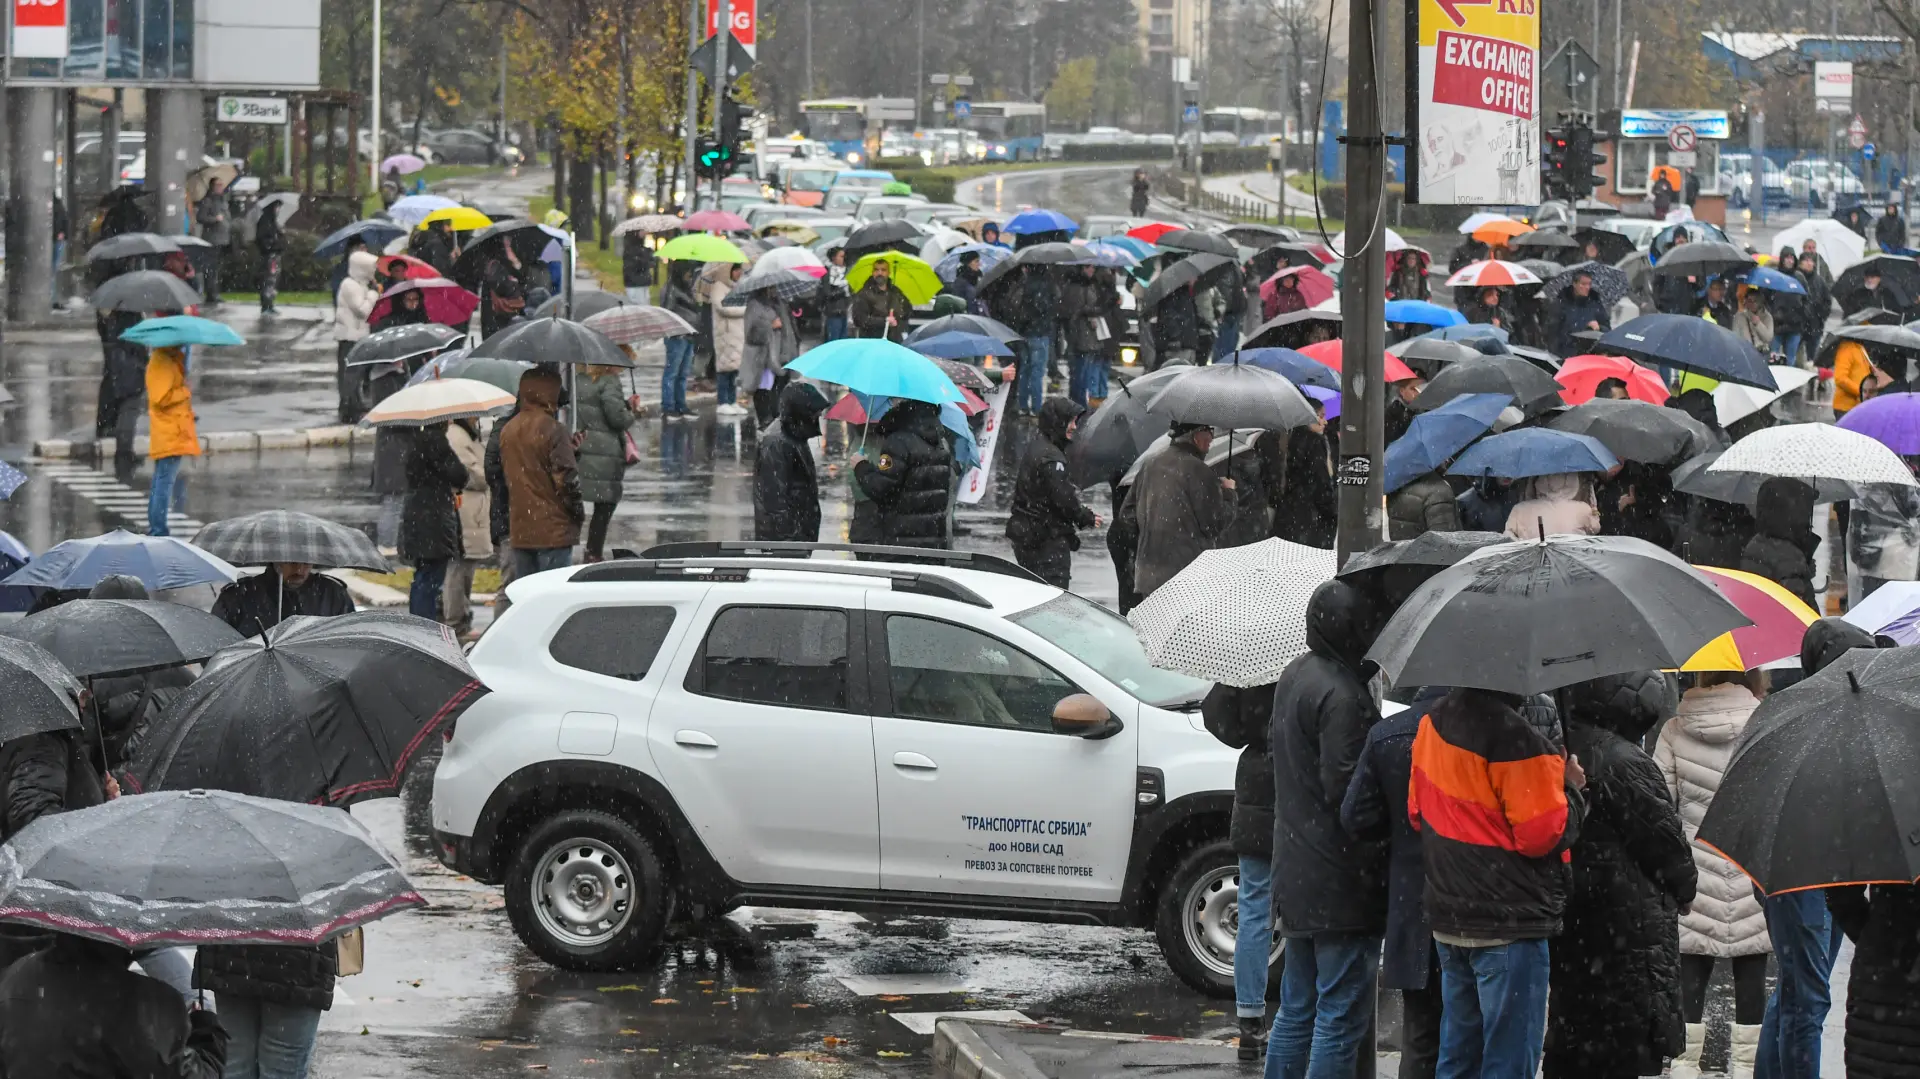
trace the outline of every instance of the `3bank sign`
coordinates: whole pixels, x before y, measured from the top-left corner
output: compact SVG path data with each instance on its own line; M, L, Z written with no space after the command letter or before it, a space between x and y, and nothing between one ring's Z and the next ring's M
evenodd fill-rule
M1417 95L1413 105L1417 187L1411 202L1455 205L1534 204L1540 201L1538 101L1539 19L1537 0L1418 0Z
M257 97L224 95L218 98L216 109L219 121L229 123L246 123L284 125L289 121L288 103L285 98L273 97Z

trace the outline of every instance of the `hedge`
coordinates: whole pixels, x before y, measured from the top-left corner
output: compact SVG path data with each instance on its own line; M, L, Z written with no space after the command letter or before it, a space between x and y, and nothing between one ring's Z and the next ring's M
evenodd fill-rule
M305 231L289 231L285 234L288 250L280 257L281 267L278 288L282 291L327 291L335 261L318 259L312 254L324 235ZM221 264L220 283L223 290L242 292L257 292L261 282L262 259L251 244L237 244L225 251Z

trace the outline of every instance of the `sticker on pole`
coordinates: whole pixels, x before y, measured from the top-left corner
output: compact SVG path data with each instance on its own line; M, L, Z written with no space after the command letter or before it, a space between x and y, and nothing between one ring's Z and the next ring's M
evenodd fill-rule
M1418 0L1417 99L1417 192L1413 202L1450 205L1535 204L1540 201L1538 102L1539 20L1537 0Z
M12 56L18 58L44 58L63 59L69 56L68 0L13 0Z

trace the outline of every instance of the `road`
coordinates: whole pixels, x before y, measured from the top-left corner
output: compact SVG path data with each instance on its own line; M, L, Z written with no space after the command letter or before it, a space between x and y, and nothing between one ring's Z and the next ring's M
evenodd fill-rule
M430 857L424 820L431 773L421 771L401 799L371 802L355 810L404 861L433 906L371 927L365 974L344 980L323 1025L314 1074L322 1079L503 1079L542 1069L558 1075L742 1075L826 1079L930 1075L929 1037L901 1013L1011 1011L1088 1030L1227 1037L1233 1010L1185 989L1167 970L1148 932L922 918L875 922L840 913L746 910L682 933L660 965L612 977L563 974L533 959L508 930L500 892L443 871ZM716 421L708 407L695 422L636 426L641 461L629 470L609 542L623 546L749 535L754 434L742 423ZM294 428L332 423L333 348L326 310L294 310L274 321L231 308L217 312L250 339L246 348L197 351L191 376L203 430ZM376 511L366 450L336 449L209 454L186 468L182 510L207 522L269 506L298 508L370 530ZM7 380L19 403L0 412L0 454L16 461L35 440L90 433L100 354L88 321L7 333ZM0 525L39 550L66 537L143 524L144 466L129 491L83 467L28 462L29 483L0 508ZM1125 212L1127 167L1017 173L973 186L996 213L1045 204L1073 215ZM1001 553L1012 467L1032 429L1011 425L992 488L980 506L961 511L965 548ZM1111 605L1116 587L1100 534L1092 533L1074 560L1075 590ZM828 480L825 536L843 537L850 506L844 480ZM523 198L539 188L524 176L519 182L466 184L481 203ZM643 351L636 379L643 395L656 396L662 355ZM1828 1055L1828 1073L1840 1075L1837 1041ZM1728 989L1719 985L1714 1007L1724 1011Z

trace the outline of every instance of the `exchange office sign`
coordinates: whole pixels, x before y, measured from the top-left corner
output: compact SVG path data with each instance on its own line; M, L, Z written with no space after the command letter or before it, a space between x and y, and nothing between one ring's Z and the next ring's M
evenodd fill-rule
M288 99L277 97L250 97L223 95L218 98L216 113L219 122L283 125L289 121Z
M1407 39L1418 44L1411 61L1418 78L1410 81L1413 143L1408 149L1418 163L1409 169L1408 202L1455 205L1536 204L1541 200L1538 112L1539 20L1537 0L1419 0L1411 5L1417 20Z

